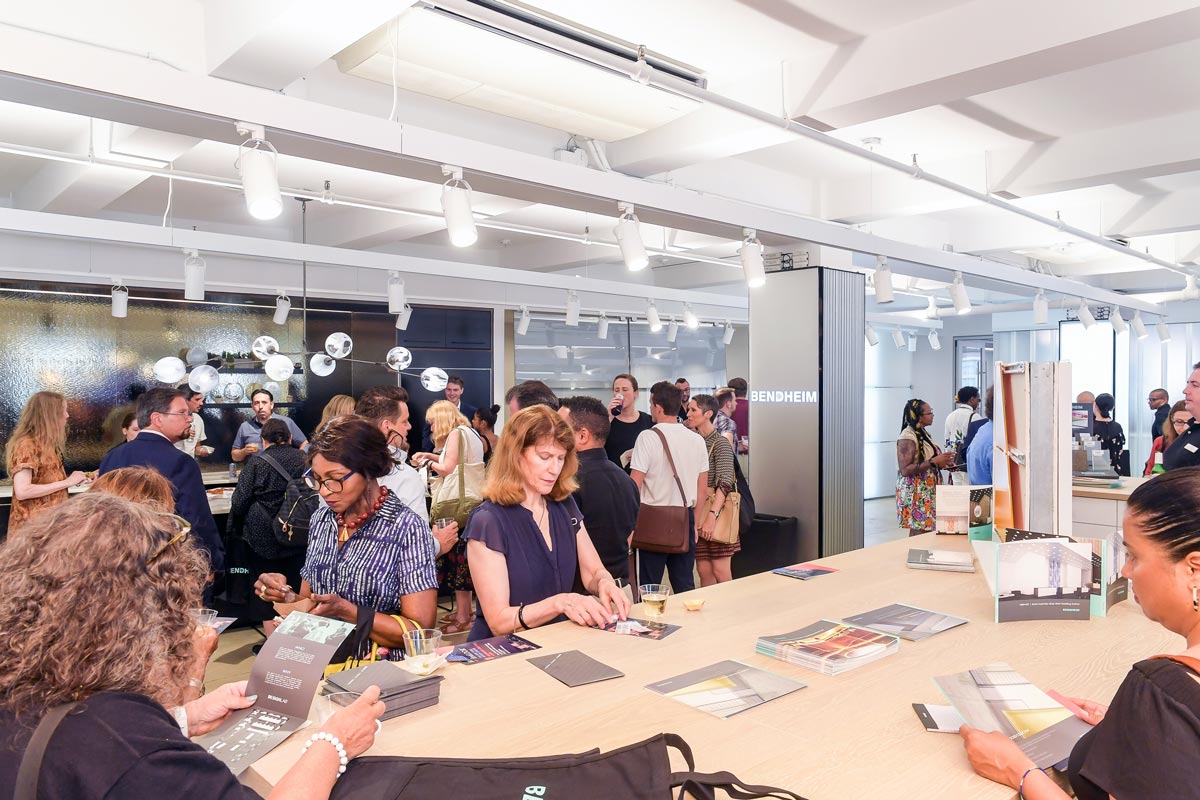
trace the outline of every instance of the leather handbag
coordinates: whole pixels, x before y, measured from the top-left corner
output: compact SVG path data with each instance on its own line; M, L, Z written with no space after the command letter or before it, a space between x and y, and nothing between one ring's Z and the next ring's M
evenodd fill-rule
M734 798L780 798L784 800L805 800L797 794L783 789L745 784L729 772L697 773L690 746L679 735L662 733L651 738L607 753L594 749L585 753L522 758L470 759L426 757L364 756L352 760L330 794L332 800L370 797L380 800L423 800L434 797L455 797L482 800L553 800L569 797L573 800L662 800L687 795L700 800L713 800L717 789ZM669 747L680 751L688 771L673 773Z
M664 554L680 554L690 552L694 528L690 523L686 495L665 436L658 428L652 428L653 432L659 437L679 491L682 505L678 506L651 506L644 502L640 506L631 545L635 549Z
M482 487L484 479L484 466L482 462L469 464L466 461L468 454L466 435L461 429L456 429L459 436L459 464L455 471L455 477L447 476L440 477L435 481L431 490L432 503L430 513L430 521L446 518L452 518L457 522L461 536L465 530L470 512L482 502Z
M737 542L740 534L740 513L741 501L740 494L735 490L726 494L725 501L717 515L715 528L711 534L707 536L703 535L702 527L715 503L716 489L709 488L701 505L700 518L701 537L709 541L720 544L733 544ZM709 463L711 469L714 444L709 450Z

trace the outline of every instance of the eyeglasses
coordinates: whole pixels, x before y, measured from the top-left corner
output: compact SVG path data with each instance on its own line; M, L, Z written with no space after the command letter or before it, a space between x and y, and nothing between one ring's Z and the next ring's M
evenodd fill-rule
M312 473L311 468L302 476L306 486L315 491L319 491L322 487L331 494L336 494L343 490L344 482L349 478L357 474L354 470L347 473L339 478L333 478L322 480Z
M1187 427L1189 423L1187 420L1173 420L1172 423L1175 427L1179 428L1183 427Z
M163 412L153 412L158 414L167 415L174 415L187 416L189 417L193 415L193 412L189 411L179 412L161 411Z
M170 520L171 528L174 532L172 538L155 550L155 551L146 561L147 566L163 555L164 552L174 544L180 541L190 533L191 529L191 524L186 520L176 515L164 515Z

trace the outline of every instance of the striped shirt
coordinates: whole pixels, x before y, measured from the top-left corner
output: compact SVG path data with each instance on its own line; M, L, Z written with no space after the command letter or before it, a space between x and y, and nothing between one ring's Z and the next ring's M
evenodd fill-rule
M719 431L715 430L704 438L705 446L708 452L708 488L712 489L721 488L727 493L736 490L736 478L734 466L734 455L732 445L723 437Z
M335 513L327 506L321 505L313 515L305 564L301 572L314 594L334 593L358 606L371 606L379 613L400 614L402 596L438 587L435 564L436 544L428 528L418 516L389 493L381 508L339 548L337 541L337 523Z

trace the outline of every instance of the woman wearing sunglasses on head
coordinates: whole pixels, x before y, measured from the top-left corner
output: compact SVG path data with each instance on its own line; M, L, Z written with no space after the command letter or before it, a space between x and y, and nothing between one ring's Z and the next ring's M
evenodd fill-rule
M190 538L185 520L117 496L91 492L28 521L20 536L0 547L0 630L15 632L0 650L0 799L26 791L39 798L93 799L178 797L226 799L259 797L239 783L229 768L187 737L211 732L235 710L252 706L256 698L245 696L246 682L228 684L188 703L188 676L198 656L191 610L199 606L209 563ZM334 714L320 729L329 736L313 742L270 793L273 798L312 800L328 798L339 773L341 750L351 759L371 747L383 709L377 687L369 687L359 700ZM21 781L31 772L36 784Z
M398 501L379 481L394 465L381 430L360 417L346 416L332 420L310 440L308 483L326 502L312 515L308 547L299 591L293 589L281 573L263 573L253 587L260 598L268 602L285 602L308 598L315 604L310 613L357 623L360 607L375 609L371 640L389 650L388 657L398 659L402 651L402 636L406 626L394 617L409 619L417 628L432 628L435 623L437 578L435 565L436 545L427 525L410 509Z

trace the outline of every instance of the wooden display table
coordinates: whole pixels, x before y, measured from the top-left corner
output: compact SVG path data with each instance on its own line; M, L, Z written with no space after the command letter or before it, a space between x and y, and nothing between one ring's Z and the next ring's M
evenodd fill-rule
M923 535L821 560L841 571L806 582L766 573L689 593L709 601L701 612L687 612L677 596L670 599L664 620L684 627L663 641L640 640L562 623L520 634L543 646L537 656L576 648L625 673L626 677L571 690L527 663L522 654L478 665L450 664L445 669L440 704L384 723L371 755L433 755L464 758L532 756L617 748L660 732L679 733L694 747L699 771L730 770L747 782L786 787L813 800L861 797L1012 798L1013 791L973 775L957 736L925 732L911 708L913 702L945 703L932 677L1005 660L1040 687L1107 702L1134 662L1157 653L1182 651L1184 641L1144 617L1132 601L1116 606L1109 617L1090 621L993 623L992 603L982 575L913 571L904 566L909 547L969 550L967 537ZM792 631L822 618L835 619L898 602L966 616L971 623L919 643L902 642L899 653L835 678L754 654L757 636ZM798 679L809 687L724 721L651 692L644 685L725 659L733 659ZM313 728L300 732L244 773L243 781L265 795L297 757Z

